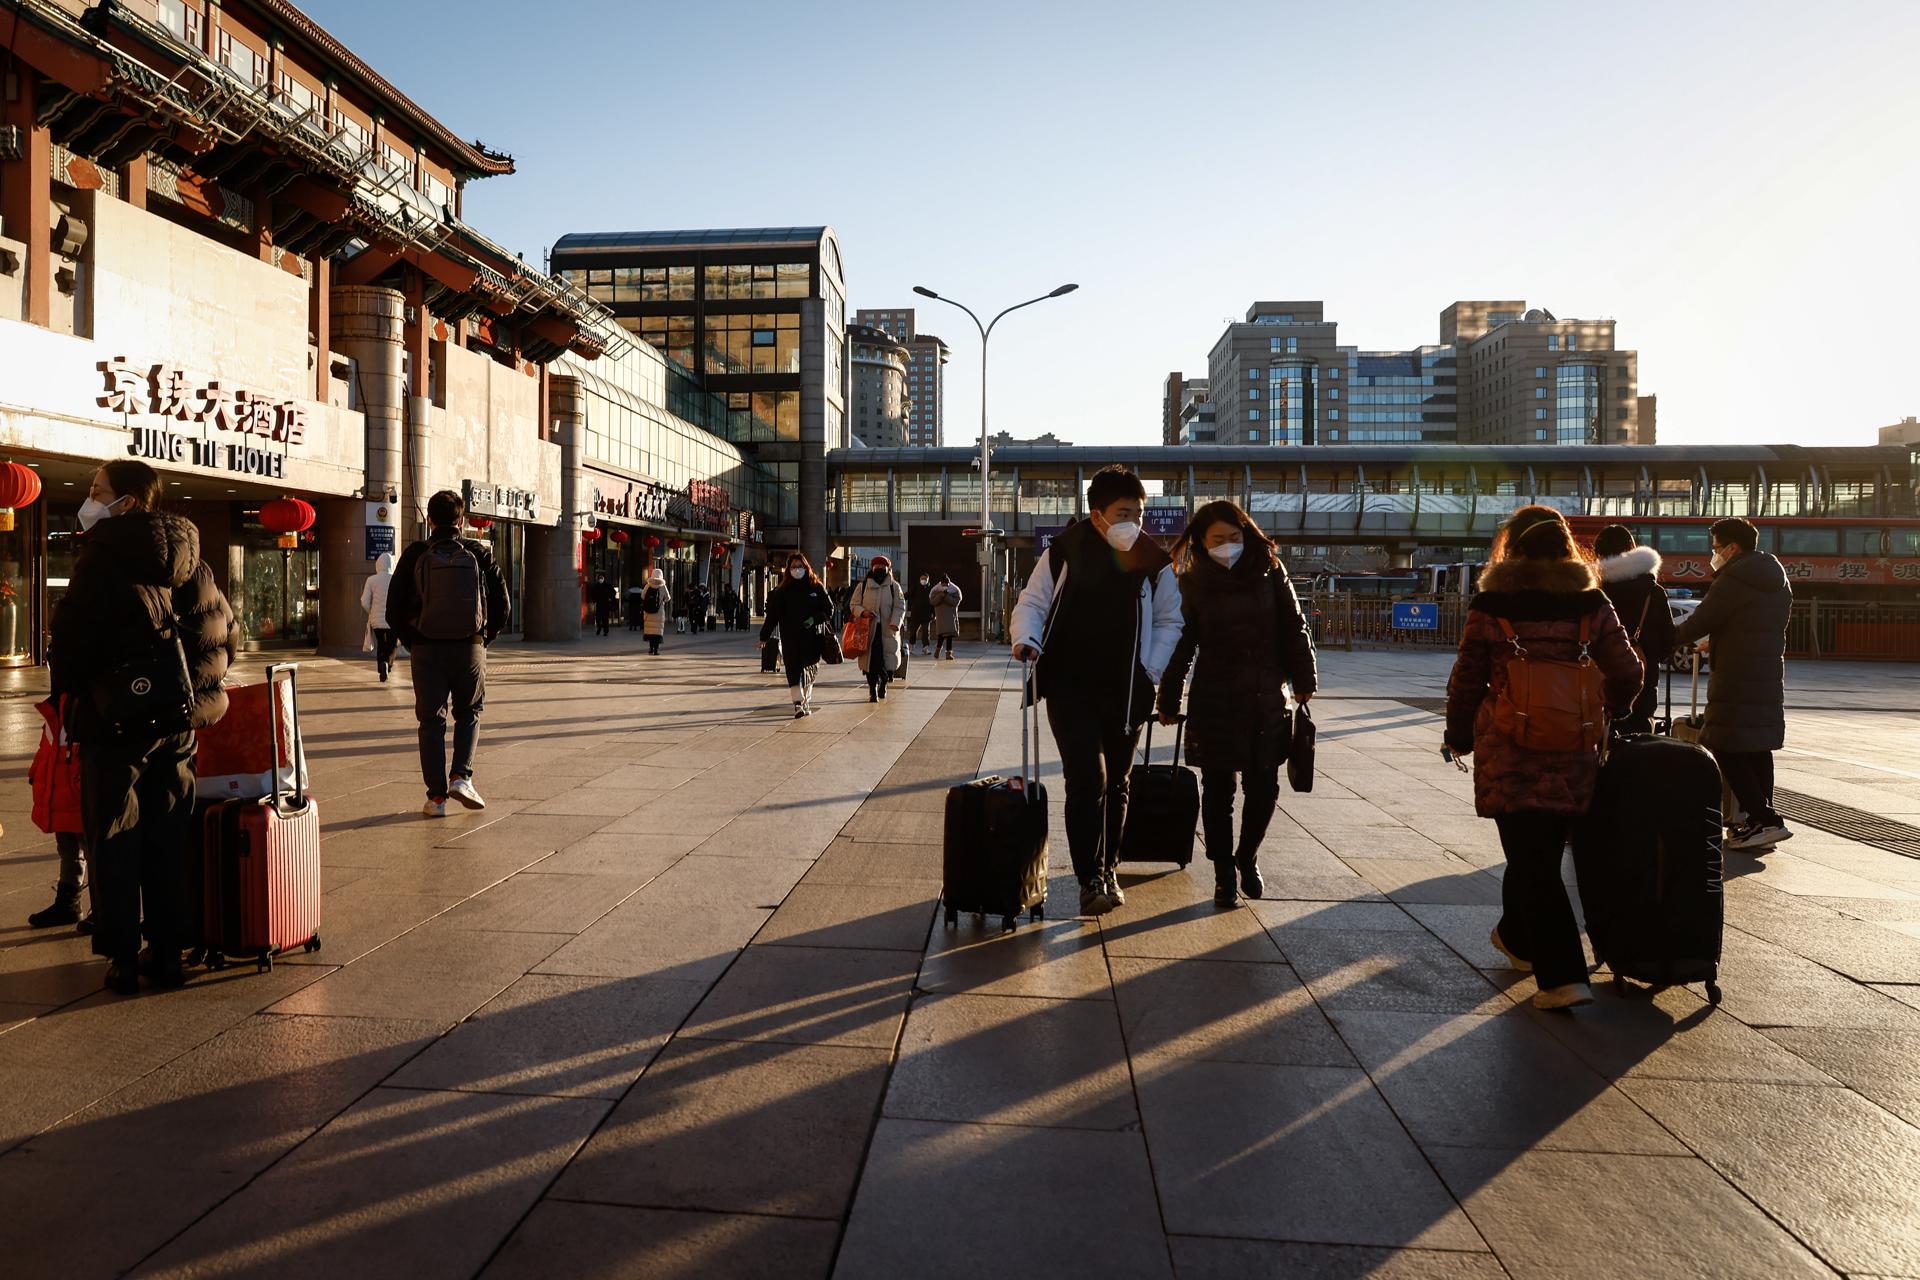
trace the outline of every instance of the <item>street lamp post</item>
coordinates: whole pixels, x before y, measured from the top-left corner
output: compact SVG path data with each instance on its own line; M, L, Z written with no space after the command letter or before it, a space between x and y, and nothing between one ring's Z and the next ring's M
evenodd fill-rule
M980 610L983 641L988 637L989 604L992 556L990 548L994 529L991 508L990 466L991 452L988 431L987 379L987 349L992 331L1002 318L1014 311L1071 293L1078 288L1077 284L1069 283L1058 287L1046 294L1008 307L983 324L977 314L964 304L921 285L913 286L913 293L953 305L967 314L979 330L982 344L980 408L980 446L979 465L982 493L981 541L982 545Z

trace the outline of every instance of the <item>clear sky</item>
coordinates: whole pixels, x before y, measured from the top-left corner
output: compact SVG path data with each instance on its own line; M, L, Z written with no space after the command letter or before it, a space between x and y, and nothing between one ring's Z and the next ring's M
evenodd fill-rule
M989 311L1074 280L1079 292L1010 317L993 338L992 427L1086 442L1158 441L1160 385L1170 369L1200 374L1225 321L1257 298L1324 299L1345 344L1384 349L1437 341L1437 314L1455 298L1523 298L1564 318L1616 317L1620 344L1640 351L1641 391L1658 393L1661 440L1868 443L1874 430L1920 408L1920 2L1382 3L814 3L464 0L304 0L307 11L456 131L516 155L520 172L469 186L468 220L533 261L566 232L831 223L843 241L851 307L911 304L917 282ZM948 441L976 428L979 345L964 315L927 301L921 324L950 341Z

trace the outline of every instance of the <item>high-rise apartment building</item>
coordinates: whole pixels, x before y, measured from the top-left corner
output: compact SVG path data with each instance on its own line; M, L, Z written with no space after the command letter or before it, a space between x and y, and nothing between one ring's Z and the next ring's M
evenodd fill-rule
M912 308L860 309L855 312L855 322L882 330L906 346L908 353L907 390L910 402L907 419L907 445L938 447L943 444L944 369L950 354L947 344L937 336L917 330L916 311Z
M1196 435L1201 414L1196 406L1205 406L1208 400L1209 382L1208 378L1187 378L1179 370L1168 374L1164 386L1163 409L1163 444L1169 446L1193 443L1212 443L1213 418L1210 410L1204 414L1205 438L1188 438ZM1186 425L1190 420L1197 425L1191 428Z
M1327 319L1322 301L1261 301L1250 306L1245 321L1229 325L1210 353L1207 386L1218 444L1264 445L1435 443L1631 443L1640 441L1637 353L1615 348L1614 321L1561 320L1522 301L1461 301L1441 313L1438 344L1403 350L1368 350L1340 344L1336 323ZM1173 382L1169 380L1162 432L1173 403Z
M872 448L900 448L908 445L908 385L909 347L885 331L855 320L846 330L849 350L849 422L854 438Z

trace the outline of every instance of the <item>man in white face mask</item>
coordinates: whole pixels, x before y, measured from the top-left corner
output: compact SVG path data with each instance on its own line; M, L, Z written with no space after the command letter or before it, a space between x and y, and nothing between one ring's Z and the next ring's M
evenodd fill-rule
M1115 465L1094 475L1087 490L1089 518L1065 530L1041 555L1013 613L1014 656L1036 660L1032 695L1046 699L1050 726L1062 760L1069 844L1080 885L1080 913L1100 915L1125 902L1114 868L1126 809L1128 775L1140 728L1154 709L1154 688L1169 661L1182 629L1180 593L1168 555L1141 531L1146 492L1138 476Z

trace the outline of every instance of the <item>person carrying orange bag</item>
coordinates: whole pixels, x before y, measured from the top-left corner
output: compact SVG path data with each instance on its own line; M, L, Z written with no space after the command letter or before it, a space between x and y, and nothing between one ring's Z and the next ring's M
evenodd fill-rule
M53 905L27 917L31 928L78 926L82 933L91 932L91 914L83 921L79 906L81 888L93 889L83 855L79 748L68 740L59 707L51 698L36 705L44 720L42 739L28 773L32 796L32 820L39 830L55 836L59 860L59 873Z

